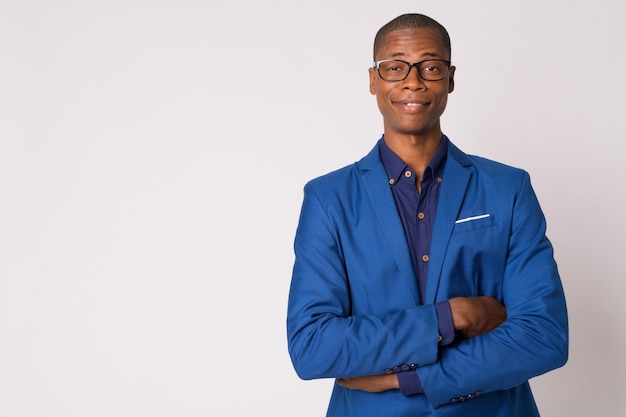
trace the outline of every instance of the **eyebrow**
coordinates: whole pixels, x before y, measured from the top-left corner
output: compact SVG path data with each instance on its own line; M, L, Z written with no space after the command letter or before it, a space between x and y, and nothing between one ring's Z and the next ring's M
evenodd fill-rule
M420 55L420 57L438 57L439 55L435 53L429 52L425 52ZM396 52L391 54L391 58L406 56L406 53L402 52Z

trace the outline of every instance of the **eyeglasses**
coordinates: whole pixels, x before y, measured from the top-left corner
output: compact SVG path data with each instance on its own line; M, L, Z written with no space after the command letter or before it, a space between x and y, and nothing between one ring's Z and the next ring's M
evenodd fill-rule
M401 60L380 60L374 62L374 68L376 68L381 79L392 82L401 81L408 77L411 67L415 67L420 78L427 81L438 81L444 79L448 74L451 62L447 60L433 59L421 61L422 62L412 63Z

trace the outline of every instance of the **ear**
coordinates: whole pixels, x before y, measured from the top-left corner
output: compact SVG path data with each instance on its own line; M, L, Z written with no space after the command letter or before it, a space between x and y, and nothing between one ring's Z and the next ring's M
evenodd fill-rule
M369 84L370 92L372 95L376 95L376 70L377 69L369 67Z
M453 92L455 84L454 83L454 76L456 68L455 66L451 66L449 69L449 82L448 93L449 93Z

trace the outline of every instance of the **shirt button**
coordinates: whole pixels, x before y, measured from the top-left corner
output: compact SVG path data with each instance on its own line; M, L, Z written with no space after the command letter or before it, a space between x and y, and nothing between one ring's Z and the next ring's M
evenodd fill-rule
M395 181L392 177L390 180L389 178L389 182L392 186L395 182Z
M422 259L424 262L428 262L429 261L429 257L428 255L424 255L423 254Z
M424 213L420 212L417 217L421 220L425 218L425 217Z
M411 171L406 171L405 173L405 177L409 178L409 177L413 176L412 175Z
M442 178L440 177L438 177L437 180L438 183L441 183L442 182Z

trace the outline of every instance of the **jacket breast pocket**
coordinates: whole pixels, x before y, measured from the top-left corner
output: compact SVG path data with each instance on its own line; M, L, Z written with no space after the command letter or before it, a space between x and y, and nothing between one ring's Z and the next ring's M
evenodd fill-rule
M489 227L494 225L495 221L495 216L490 214L483 214L479 215L466 217L461 218L455 222L453 234L465 232Z

